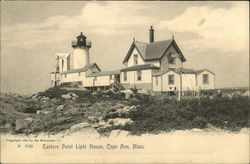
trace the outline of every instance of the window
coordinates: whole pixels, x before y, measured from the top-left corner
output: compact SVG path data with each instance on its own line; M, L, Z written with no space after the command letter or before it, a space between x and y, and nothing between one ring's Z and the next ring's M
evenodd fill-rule
M113 79L112 75L109 75L110 80L112 80Z
M158 86L158 76L156 76L156 86Z
M78 72L78 76L82 75L81 74L81 72Z
M124 81L127 81L127 72L124 72Z
M64 77L67 78L67 74L64 74Z
M174 53L170 53L168 56L168 63L171 64L175 64L175 59L174 55L173 57Z
M168 75L168 84L170 85L174 85L174 75Z
M138 55L134 55L133 58L134 56L134 65L138 65Z
M203 84L208 84L209 82L209 78L208 74L203 74Z
M141 70L138 70L137 73L137 81L141 81L142 77L141 79Z
M70 54L67 58L67 70L70 70Z

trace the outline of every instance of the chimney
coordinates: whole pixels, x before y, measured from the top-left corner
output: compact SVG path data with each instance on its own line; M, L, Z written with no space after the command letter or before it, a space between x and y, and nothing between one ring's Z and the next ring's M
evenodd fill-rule
M149 31L149 41L150 43L154 42L154 30L152 25L151 28Z

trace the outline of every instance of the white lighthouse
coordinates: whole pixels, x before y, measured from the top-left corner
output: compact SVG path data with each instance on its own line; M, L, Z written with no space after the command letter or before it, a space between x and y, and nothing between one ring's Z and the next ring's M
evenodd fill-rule
M82 68L88 64L89 64L89 48L91 48L91 42L86 40L86 38L82 33L78 36L76 41L72 41L72 46L74 50L73 49L72 59L71 69L77 69Z

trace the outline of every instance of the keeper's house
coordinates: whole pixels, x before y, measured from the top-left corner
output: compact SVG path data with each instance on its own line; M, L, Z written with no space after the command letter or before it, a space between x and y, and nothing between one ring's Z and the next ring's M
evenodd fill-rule
M64 83L74 84L87 89L107 89L113 85L119 88L133 88L157 91L186 91L209 90L215 88L215 74L207 69L196 70L183 68L183 62L187 62L184 56L173 37L172 39L154 42L154 31L151 25L149 32L149 43L146 43L133 40L133 41L123 61L125 68L113 71L101 71L101 70L96 63L89 63L89 48L91 48L91 42L87 41L85 36L81 33L77 38L77 41L72 41L73 54L65 53L56 53L56 71L51 73L52 86Z

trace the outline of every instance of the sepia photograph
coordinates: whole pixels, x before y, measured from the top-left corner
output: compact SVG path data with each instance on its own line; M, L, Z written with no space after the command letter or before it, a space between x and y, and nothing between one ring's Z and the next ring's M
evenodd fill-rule
M250 163L249 143L250 123L249 74L249 1L1 1L1 24L0 123L0 163L166 163Z

